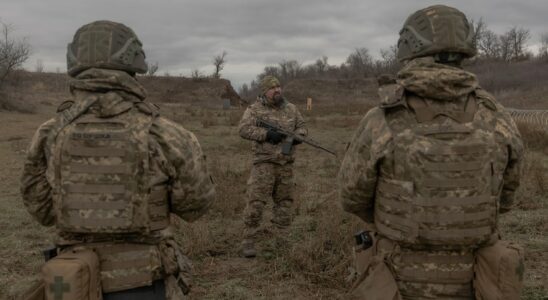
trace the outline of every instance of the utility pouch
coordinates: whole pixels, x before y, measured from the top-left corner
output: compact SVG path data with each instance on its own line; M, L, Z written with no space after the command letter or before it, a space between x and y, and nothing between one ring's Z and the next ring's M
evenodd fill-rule
M126 243L107 243L103 244L95 244L91 246L96 250L99 255L101 267L102 288L104 293L109 293L127 290L152 285L153 281L164 278L161 273L162 265L160 254L157 245Z
M498 241L490 246L479 249L476 253L476 257L474 267L474 286L476 299L481 300L509 300L520 299L521 292L523 285L524 261L524 251L522 247L514 243L507 241Z
M386 264L384 260L384 254L380 254L372 257L365 273L360 278L356 285L352 289L350 293L350 298L353 299L382 300L400 300L402 299L395 279L391 271Z
M384 261L386 253L382 251L392 248L379 242L378 236L374 232L368 231L361 231L355 235L356 245L354 248L354 263L357 279L354 283L349 295L351 299L384 300L402 300L393 274ZM385 238L383 241L387 241Z
M42 274L45 291L45 300L52 300L61 299L68 300L102 300L102 294L100 280L100 273L99 260L97 255L94 251L87 249L71 249L49 260L42 268Z
M164 240L159 245L159 249L161 253L162 263L166 274L173 275L177 284L178 288L182 291L184 295L188 294L193 284L192 279L192 264L189 258L183 254L174 240Z
M281 153L285 155L290 155L293 146L294 138L292 137L288 137L284 139L284 140L281 147Z

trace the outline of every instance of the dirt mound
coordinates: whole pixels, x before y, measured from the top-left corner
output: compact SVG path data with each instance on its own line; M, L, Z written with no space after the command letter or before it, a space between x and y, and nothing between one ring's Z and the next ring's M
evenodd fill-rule
M232 105L239 105L241 98L234 90L229 80L223 79L206 78L200 79L196 79L181 77L139 77L139 80L147 90L149 100L153 102L188 103L196 103L212 105L216 105L222 103L222 99L230 99Z
M306 99L309 97L313 99L314 103L320 103L325 104L329 103L350 102L375 101L378 86L376 82L373 78L357 78L355 79L299 79L291 81L284 88L284 93L291 102L298 103L306 103Z
M148 101L157 102L195 103L218 106L222 105L223 99L230 99L232 105L238 106L241 100L240 96L236 93L229 80L223 79L206 78L196 79L181 77L158 77L138 76L137 78L147 90L148 94ZM69 85L69 77L63 73L37 73L22 71L18 71L10 78L5 87L6 91L25 102L32 103L39 103L46 102L52 105L56 105L70 98L68 91Z

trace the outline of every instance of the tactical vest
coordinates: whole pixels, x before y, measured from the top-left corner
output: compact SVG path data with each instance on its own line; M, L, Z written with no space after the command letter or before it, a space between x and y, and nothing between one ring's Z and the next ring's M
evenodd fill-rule
M134 107L127 112L108 118L100 118L92 114L83 114L62 127L56 138L54 154L55 180L53 197L55 205L58 230L64 232L82 234L96 234L137 233L141 234L167 227L169 223L167 192L166 188L150 189L149 155L149 132L154 116L142 112Z
M389 109L385 111L386 120L392 132L394 149L393 174L382 175L377 184L375 207L375 224L379 233L406 247L421 249L459 249L474 248L490 240L496 229L498 191L492 187L493 175L493 157L497 147L494 131L491 124L481 118L475 117L478 109L478 102L473 94L453 103L423 99L416 96L407 96L406 104L398 107L398 113L391 113Z

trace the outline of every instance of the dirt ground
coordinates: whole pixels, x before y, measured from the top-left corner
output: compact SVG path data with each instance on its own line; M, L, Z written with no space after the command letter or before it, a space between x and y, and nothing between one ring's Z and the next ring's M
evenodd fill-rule
M253 260L241 258L238 253L242 227L241 218L245 202L245 183L249 174L251 155L251 144L239 138L236 125L243 111L237 109L229 110L208 109L181 104L163 104L162 112L196 134L207 156L209 167L218 186L218 198L210 212L200 220L190 224L174 219L177 229L177 239L194 263L195 283L191 299L342 299L350 284L345 281L351 261L352 236L361 226L357 219L343 212L337 205L335 178L345 147L359 121L370 106L365 105L318 107L314 111L305 113L311 137L337 152L338 158L304 145L299 146L296 167L298 201L295 210L296 217L292 227L281 233L271 227L266 216L259 256ZM34 114L0 112L0 242L0 299L12 299L35 280L42 262L41 250L52 244L54 231L50 228L43 228L28 215L22 203L18 183L28 143L37 126L54 115L54 103L41 105ZM501 217L500 224L503 238L517 241L526 248L526 267L524 299L548 299L548 219L548 153L540 148L530 148L527 153L526 175L518 198L522 202L515 210Z

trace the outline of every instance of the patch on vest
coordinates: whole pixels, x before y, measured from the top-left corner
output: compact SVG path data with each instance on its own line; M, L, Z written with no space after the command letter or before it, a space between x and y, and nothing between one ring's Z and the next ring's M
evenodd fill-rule
M403 98L404 91L404 87L398 84L389 84L380 86L378 90L378 94L380 99L380 108L389 108L398 106L404 104Z

